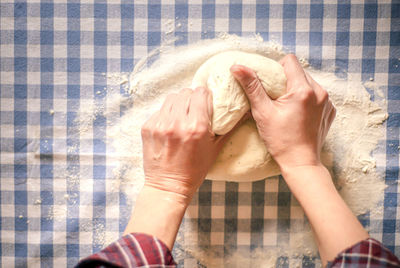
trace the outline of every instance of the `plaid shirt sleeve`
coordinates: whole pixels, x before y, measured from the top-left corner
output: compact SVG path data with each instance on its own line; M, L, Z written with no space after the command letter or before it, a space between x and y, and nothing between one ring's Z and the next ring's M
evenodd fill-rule
M108 246L101 251L82 260L77 264L76 268L97 267L172 267L176 267L176 264L173 259L171 252L163 242L153 236L137 233L131 233L121 238Z
M170 252L163 242L152 236L144 234L132 233L121 238L98 253L94 254L83 260L75 268L92 267L177 267ZM328 263L327 267L331 268L342 267L368 267L372 268L391 267L400 267L400 261L393 253L382 245L379 241L369 238L358 243L339 254L333 261Z
M371 268L392 267L400 267L400 262L398 258L388 249L383 246L380 242L374 239L370 238L360 242L340 253L333 261L328 263L327 267L331 268L342 267L367 267Z

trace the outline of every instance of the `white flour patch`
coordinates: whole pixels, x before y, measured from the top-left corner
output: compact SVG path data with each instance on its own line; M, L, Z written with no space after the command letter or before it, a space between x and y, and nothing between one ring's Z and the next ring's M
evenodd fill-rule
M108 95L106 108L101 110L102 115L119 112L121 108L125 113L120 119L107 120L107 138L114 150L107 155L107 160L116 165L114 175L120 180L114 191L124 191L132 205L143 184L142 147L140 132L141 126L153 113L159 109L167 94L178 91L183 88L190 86L193 75L199 66L208 58L223 51L234 50L256 53L278 60L286 54L278 44L264 43L260 36L245 39L225 34L214 40L205 40L190 46L158 50L158 58L150 67L146 68L146 59L140 61L127 82L125 77L114 79L130 87L130 96L122 96L117 92ZM374 151L379 141L384 139L384 123L387 117L386 106L381 92L377 92L374 103L370 100L370 96L361 81L357 81L349 76L348 80L341 79L332 74L306 68L312 77L328 91L333 102L337 109L337 116L333 124L324 147L323 157L329 168L340 193L356 215L369 212L372 217L379 217L382 210L383 191L385 187L382 174L377 173L377 162ZM198 247L198 227L196 222L197 214L186 213L185 223L180 230L177 241L185 250L174 257L178 260L184 258L186 253L192 256L208 267L218 267L222 264L233 266L270 267L287 263L291 266L299 265L304 255L313 259L317 254L309 226L305 222L304 214L300 211L299 220L291 222L288 232L290 241L283 244L276 240L267 247L254 249L250 252L234 249L225 252L225 257L215 253L212 249L215 245L211 241L207 249ZM302 59L303 66L308 67L307 61ZM276 228L271 234L276 236L278 232ZM372 90L380 88L374 83ZM197 205L193 205L194 209L187 211L196 211ZM229 237L221 241L230 241ZM285 255L288 259L279 259ZM90 122L85 125L90 129ZM261 231L260 236L267 235Z

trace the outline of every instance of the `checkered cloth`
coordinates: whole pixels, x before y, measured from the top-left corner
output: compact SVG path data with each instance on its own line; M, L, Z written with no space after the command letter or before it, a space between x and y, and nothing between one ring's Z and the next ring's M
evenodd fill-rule
M74 122L78 115L77 111L91 103L106 103L108 77L101 74L112 72L130 72L138 60L172 36L179 38L174 45L190 44L202 39L215 37L221 31L245 36L258 33L266 40L272 40L282 44L286 50L308 58L311 65L316 68L334 70L337 76L344 77L349 73L365 81L372 77L386 94L389 116L386 126L386 136L375 153L380 155L377 168L385 171L386 187L382 217L365 214L359 218L363 224L371 226L371 235L400 256L400 224L397 216L399 165L400 90L400 4L396 1L324 1L307 1L301 4L291 0L273 2L224 0L208 1L116 1L91 3L74 1L5 1L0 2L0 197L1 203L0 220L0 261L5 267L44 266L74 266L79 259L100 250L104 245L120 236L126 224L130 209L125 194L111 190L117 179L112 173L113 167L106 156L111 147L105 142L108 120L116 119L99 115L92 120L90 132L83 136L76 132ZM299 206L280 177L251 183L227 183L206 181L195 197L182 226L194 226L198 244L211 249L219 256L236 249L249 252L255 248L274 248L289 241L291 223L305 220ZM202 264L185 250L185 238L173 248L179 266L190 267ZM290 265L283 255L278 261L284 265ZM310 258L302 257L303 266L308 266ZM170 20L175 29L170 32Z

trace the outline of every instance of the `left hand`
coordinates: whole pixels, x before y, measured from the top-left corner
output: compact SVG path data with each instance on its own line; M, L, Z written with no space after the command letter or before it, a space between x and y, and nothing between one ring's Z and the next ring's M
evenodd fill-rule
M212 94L208 89L200 87L194 90L186 88L180 91L179 94L172 94L168 95L160 111L154 114L142 127L143 154L145 181L145 186L154 188L183 197L183 201L187 206L195 192L203 182L211 166L214 162L225 141L227 136L215 136L211 129L212 107Z

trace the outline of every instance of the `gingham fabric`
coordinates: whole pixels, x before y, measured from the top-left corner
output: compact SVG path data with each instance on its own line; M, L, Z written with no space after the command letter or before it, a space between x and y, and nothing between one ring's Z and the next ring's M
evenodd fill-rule
M110 190L115 180L107 155L110 145L105 142L108 118L100 115L91 121L92 130L84 136L77 132L74 123L80 108L84 108L88 102L101 103L107 100L108 72L130 72L137 61L170 37L179 37L174 46L190 44L202 39L215 37L218 33L225 32L246 36L258 33L266 40L272 40L283 45L286 50L307 58L312 66L318 69L332 70L341 78L349 73L366 82L371 76L381 87L387 99L389 117L386 124L386 132L374 156L379 157L378 169L385 170L386 187L383 214L374 218L367 214L359 218L363 224L374 226L370 234L399 256L400 252L400 228L398 203L400 102L400 3L396 1L324 1L258 1L199 0L185 1L100 1L95 3L72 1L34 1L0 1L0 177L0 192L1 264L5 267L72 267L82 258L102 249L104 243L120 236L126 224L130 209L127 204L127 197L121 192ZM293 221L304 221L299 206L280 177L252 183L205 182L189 207L191 217L184 220L183 225L197 226L196 235L200 246L206 246L221 256L232 249L273 248L288 241L291 234L287 231ZM179 266L191 267L204 265L187 251L184 238L173 250ZM313 260L303 256L303 267L313 267ZM283 255L277 264L284 267L291 265ZM171 19L174 27L171 33L168 23Z

